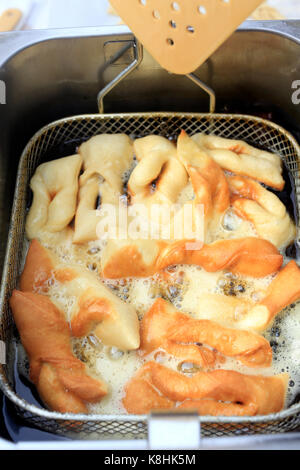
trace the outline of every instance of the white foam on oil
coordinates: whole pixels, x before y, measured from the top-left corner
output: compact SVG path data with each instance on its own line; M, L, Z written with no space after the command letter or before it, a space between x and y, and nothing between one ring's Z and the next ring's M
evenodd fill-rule
M274 276L269 276L259 279L242 276L236 276L224 271L213 273L207 273L201 267L195 266L179 265L166 270L167 276L156 275L149 278L131 278L120 280L105 280L105 284L124 300L134 306L140 319L158 297L163 297L172 302L177 309L196 318L211 318L212 301L220 301L220 321L222 324L222 311L224 316L226 312L226 302L235 303L249 302L253 304L262 298ZM126 352L114 360L108 353L109 348L105 347L100 351L90 345L84 344L85 360L88 356L87 364L96 377L100 377L108 384L109 390L108 395L97 404L89 405L90 413L107 414L127 414L121 402L124 395L124 386L136 373L146 360L156 360L162 364L174 370L180 370L180 365L183 361L165 353L159 354L155 351L144 359L136 351ZM225 363L217 366L247 374L269 376L283 372L288 372L290 376L290 385L288 391L287 403L291 403L295 399L300 387L300 301L279 315L272 326L264 335L273 344L273 363L271 368L251 368L244 366L234 359L227 359ZM65 253L64 260L82 264L99 263L102 249L96 241ZM50 297L65 313L68 321L76 299L67 295L64 285L52 279L49 293ZM234 295L224 295L227 289L233 289ZM98 269L92 272L98 277ZM24 247L24 256L26 253L27 243ZM82 359L82 347L81 353L76 355ZM204 299L206 303L206 310L204 306Z
M234 327L234 321L256 302L263 298L270 283L274 276L258 279L242 276L236 276L224 271L209 273L200 267L179 265L166 270L163 275L159 274L149 278L135 278L103 281L117 295L136 309L137 314L140 320L159 296L171 302L179 310L195 318L217 319L228 326ZM108 383L109 393L101 402L89 406L89 412L101 414L123 414L127 412L122 405L125 385L136 373L145 361L155 360L174 370L180 370L182 361L157 350L143 359L136 350L114 355L110 354L110 348L93 344L85 339L79 347L75 340L74 353L87 364L92 374ZM264 335L270 341L273 348L273 363L271 368L249 368L232 359L227 359L225 363L217 367L235 370L243 373L268 376L284 372L290 373L290 381L288 393L288 403L294 400L300 388L300 301L297 304L286 309L277 317L273 325ZM100 279L101 265L101 257L104 243L100 241L91 242L83 245L73 245L67 231L60 234L41 234L41 242L57 254L62 261L84 266ZM231 209L224 216L222 223L217 232L212 235L216 239L236 238L257 235L251 223L240 219ZM52 280L49 293L51 299L65 312L68 321L76 299L67 295L67 291L62 284ZM195 197L190 183L182 192L177 202L183 203ZM25 240L23 249L25 261L28 244ZM131 170L124 177L125 183ZM217 312L217 317L212 315L213 310Z
M122 404L122 399L124 396L124 388L129 379L130 378L135 375L144 362L139 354L135 351L125 352L115 359L112 359L109 353L109 348L105 347L97 356L95 362L95 367L97 371L104 379L109 388L108 394L98 403L89 405L89 411L93 413L102 414L125 414L127 413Z

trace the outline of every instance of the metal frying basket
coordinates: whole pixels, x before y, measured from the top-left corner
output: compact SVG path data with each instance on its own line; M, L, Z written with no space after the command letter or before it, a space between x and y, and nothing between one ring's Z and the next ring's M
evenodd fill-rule
M26 211L29 200L29 182L36 168L51 151L70 141L80 142L100 133L125 133L136 137L157 134L167 137L176 136L182 128L190 135L200 132L214 134L224 137L244 140L259 147L263 147L280 155L288 168L296 189L296 216L298 225L300 209L300 149L295 139L281 127L263 119L251 116L209 113L205 114L177 113L135 113L133 114L108 114L82 115L61 119L44 127L34 135L25 148L20 160L18 172L0 296L0 340L4 342L7 350L6 363L0 365L0 387L6 396L14 403L17 414L32 425L49 432L84 439L145 439L148 431L148 417L144 415L130 415L64 414L50 411L29 403L15 391L15 379L14 375L17 365L16 354L17 334L8 303L12 291L17 285L22 262ZM258 433L268 434L294 430L300 427L300 404L296 404L281 412L264 416L246 417L222 417L202 416L198 418L204 436L247 435ZM101 109L102 98L112 87L110 83L98 98ZM125 76L138 64L138 59L135 64L120 75ZM215 105L211 100L211 110ZM196 81L198 77L189 77ZM116 84L121 78L117 77Z

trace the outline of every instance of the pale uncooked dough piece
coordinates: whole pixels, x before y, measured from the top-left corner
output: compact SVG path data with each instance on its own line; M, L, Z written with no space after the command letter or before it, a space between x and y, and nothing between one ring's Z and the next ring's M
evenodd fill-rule
M285 206L276 195L262 186L257 182L249 178L236 176L230 176L227 178L232 194L239 197L234 197L232 205L239 216L252 222L259 236L271 242L278 248L283 248L290 244L296 237L296 228L287 211Z
M75 232L73 242L76 243L85 243L97 239L97 234L96 229L100 219L96 206L99 195L100 183L100 179L98 175L93 175L84 184L80 186L78 201L79 199L75 220ZM114 200L114 194L112 190L112 200ZM104 184L103 182L102 189Z
M79 147L79 154L82 155L84 172L81 176L81 184L83 184L92 176L96 174L101 176L106 181L107 181L115 192L120 193L122 189L122 177L124 173L130 166L133 156L132 140L127 135L123 134L100 134L91 138Z
M33 192L33 201L26 220L26 234L29 239L37 238L41 230L48 232L59 232L66 228L73 218L75 214L78 186L78 178L82 163L82 159L80 155L75 155L44 163L37 167L36 171L31 179L30 186Z
M237 174L251 177L276 189L282 190L284 186L284 180L282 176L282 165L280 156L275 154L257 149L242 141L222 138L217 136L198 133L191 137L201 148L206 150L211 157L224 169L228 170Z
M148 233L153 238L163 238L172 239L176 238L176 227L175 216L180 220L179 224L183 225L184 215L179 206L175 206L179 195L188 183L188 175L184 167L177 157L177 153L175 145L165 138L157 135L151 135L146 137L134 140L134 150L138 163L131 174L128 183L128 189L130 196L130 203L129 212L134 216L138 214L144 226L149 226ZM130 220L134 223L134 219L131 216ZM166 236L163 234L167 232Z
M178 138L177 147L178 157L185 167L191 179L195 194L195 199L194 204L203 207L204 217L204 241L211 241L210 236L210 230L216 232L226 211L229 206L229 190L227 181L224 172L220 167L208 153L205 149L200 148L183 130Z
M186 185L188 181L188 175L184 167L177 158L177 153L175 145L171 143L167 138L154 135L134 140L134 146L135 154L139 162L131 174L128 184L128 188L131 195L132 203L142 203L146 205L153 204L170 204L175 203L181 191ZM155 189L152 188L152 184L155 180Z
M254 306L254 302L242 298L215 293L206 293L201 295L197 299L197 311L196 318L203 319L209 319L229 328L235 328L240 320L246 317L248 311Z
M75 224L74 243L83 243L97 239L97 225L100 220L96 205L98 197L100 197L100 204L111 204L118 205L120 197L123 191L123 178L124 174L131 164L133 159L133 153L132 142L130 138L124 134L102 134L93 137L79 147L79 152L83 159L84 172L80 177L80 186L78 206L75 219Z

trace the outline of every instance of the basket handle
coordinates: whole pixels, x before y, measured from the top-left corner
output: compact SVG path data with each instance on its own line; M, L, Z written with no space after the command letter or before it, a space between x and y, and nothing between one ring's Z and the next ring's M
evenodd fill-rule
M141 63L143 59L143 47L141 43L134 37L134 60L112 80L105 87L101 89L97 96L97 101L99 114L104 114L104 97L124 79L136 69ZM194 73L192 73L185 75L193 82L209 95L210 102L209 105L209 112L214 113L216 105L216 98L214 90L198 78ZM120 55L119 52L111 61L112 64Z

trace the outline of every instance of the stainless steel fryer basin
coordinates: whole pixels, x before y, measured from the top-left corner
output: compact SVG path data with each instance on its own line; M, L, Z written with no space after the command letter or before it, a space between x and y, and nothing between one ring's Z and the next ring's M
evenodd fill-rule
M79 113L96 111L95 97L99 89L108 82L132 61L132 37L125 27L113 28L34 32L30 32L21 38L18 33L11 33L11 42L0 46L1 79L6 83L6 105L0 105L0 172L1 261L6 249L9 217L12 204L16 170L22 149L30 137L43 125L57 118ZM293 84L300 76L299 46L300 40L300 22L252 22L246 24L235 34L196 72L199 77L215 89L217 96L217 111L245 112L270 117L292 131L296 138L300 132L300 109L292 100ZM144 60L138 69L106 99L106 108L111 112L153 111L158 110L203 111L207 106L205 96L184 77L173 76L162 70L146 53ZM16 405L19 413L31 423L50 431L77 437L88 438L143 438L147 433L147 421L145 416L115 417L78 416L76 430L70 416L65 416L29 407L12 392L13 376L2 365L5 393ZM204 435L209 436L280 432L299 428L298 404L280 414L269 417L257 417L252 423L247 419L231 419L199 418ZM2 329L2 337L7 339L8 349L11 355L7 363L13 363L13 330L9 321ZM4 271L3 293L7 279L14 286L16 281L14 272L7 278ZM298 175L297 157L294 152L293 168L294 176ZM111 58L121 49L120 57L112 65ZM23 228L21 222L17 230L21 236ZM1 318L2 326L5 311L2 307ZM14 260L6 260L13 265Z

